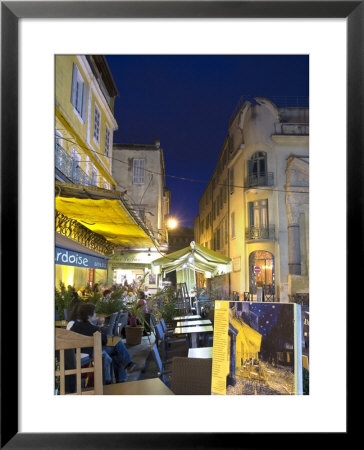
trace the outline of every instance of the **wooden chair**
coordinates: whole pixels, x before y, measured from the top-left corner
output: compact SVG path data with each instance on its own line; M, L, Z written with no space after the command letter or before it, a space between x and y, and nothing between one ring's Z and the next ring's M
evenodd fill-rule
M102 366L102 353L101 334L96 331L92 337L82 335L65 329L57 328L56 331L56 342L55 349L59 350L60 358L60 369L54 374L60 377L60 395L65 395L65 379L66 375L76 375L76 391L75 395L91 395L89 394L99 395L103 395ZM81 368L81 349L86 347L93 347L93 367ZM94 376L94 385L93 389L83 390L81 386L81 374L92 372ZM65 369L65 350L74 349L76 358L76 369Z

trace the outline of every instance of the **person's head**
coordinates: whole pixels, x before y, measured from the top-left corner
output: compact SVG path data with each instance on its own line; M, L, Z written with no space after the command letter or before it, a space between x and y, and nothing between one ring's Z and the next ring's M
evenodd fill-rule
M138 298L140 299L144 299L145 295L144 291L138 291Z
M150 287L146 286L144 288L145 292L148 292L149 288Z
M73 291L72 294L72 298L71 302L73 305L79 303L81 301L77 292L75 291Z
M96 315L95 310L95 305L91 303L83 303L79 305L77 313L78 315L78 319L84 322L90 321Z
M81 303L79 300L77 303L75 303L72 309L68 319L70 321L74 321L78 320L78 310Z
M110 298L111 294L112 294L112 290L110 289L106 289L103 293L104 297L109 298Z

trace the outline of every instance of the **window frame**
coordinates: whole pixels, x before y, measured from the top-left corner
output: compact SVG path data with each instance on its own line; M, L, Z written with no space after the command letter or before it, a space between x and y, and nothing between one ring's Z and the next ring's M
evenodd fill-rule
M133 175L132 184L139 185L144 185L145 183L145 158L133 158ZM142 167L136 167L136 162L140 163L143 162ZM137 170L141 172L137 174L136 175Z
M86 85L85 80L80 70L77 65L78 64L73 63L72 83L71 88L71 103L73 107L73 110L75 114L82 123L86 123L86 110L87 92L88 90ZM82 97L80 111L79 110L79 87L80 83L82 86Z
M98 106L96 100L94 104L93 124L93 139L100 147L101 128L101 112L99 107ZM99 136L95 137L96 125L97 124L96 119L96 112L98 115L98 120L99 118L98 127L98 135Z

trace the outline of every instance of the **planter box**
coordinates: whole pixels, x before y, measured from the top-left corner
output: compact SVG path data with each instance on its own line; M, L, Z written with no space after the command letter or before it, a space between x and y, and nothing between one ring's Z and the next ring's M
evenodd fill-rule
M126 340L126 344L131 345L137 345L141 343L144 329L144 327L139 325L134 327L130 326L131 325L126 325L125 328Z

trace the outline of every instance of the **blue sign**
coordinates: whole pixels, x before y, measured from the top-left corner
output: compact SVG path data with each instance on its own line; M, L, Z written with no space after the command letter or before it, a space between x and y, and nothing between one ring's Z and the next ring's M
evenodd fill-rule
M78 251L76 251L63 247L56 246L55 251L55 264L74 266L83 268L102 269L107 270L108 259L103 257L99 257Z

